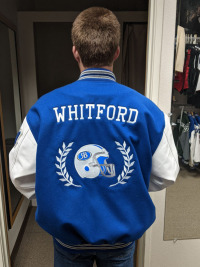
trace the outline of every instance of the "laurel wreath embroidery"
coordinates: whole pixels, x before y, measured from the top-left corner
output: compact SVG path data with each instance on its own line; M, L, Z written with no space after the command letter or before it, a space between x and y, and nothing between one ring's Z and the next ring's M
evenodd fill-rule
M131 173L135 170L133 169L129 169L134 165L135 161L130 162L133 158L133 154L132 153L129 157L130 149L130 145L126 150L126 142L124 141L122 146L119 142L115 141L116 145L118 146L117 149L119 149L122 155L123 155L124 161L124 166L123 170L119 176L118 175L118 179L117 177L118 182L109 186L109 187L116 186L118 184L124 184L128 183L123 180L127 180L132 176L129 176L127 175Z
M66 167L66 160L68 153L72 150L71 147L73 144L73 142L70 143L66 146L64 142L63 141L62 147L62 151L59 147L58 154L59 152L60 157L57 157L56 155L56 159L59 164L55 164L55 165L59 170L59 172L55 172L59 175L63 177L64 178L58 179L63 182L68 182L63 186L70 186L81 187L81 185L77 185L73 183L73 179L68 173Z

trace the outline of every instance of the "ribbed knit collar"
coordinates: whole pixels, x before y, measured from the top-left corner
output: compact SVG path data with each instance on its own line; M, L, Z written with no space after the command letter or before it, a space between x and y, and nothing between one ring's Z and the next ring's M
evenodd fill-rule
M81 72L80 76L78 80L89 79L104 79L109 80L116 81L116 78L113 72L107 69L103 68L88 68Z

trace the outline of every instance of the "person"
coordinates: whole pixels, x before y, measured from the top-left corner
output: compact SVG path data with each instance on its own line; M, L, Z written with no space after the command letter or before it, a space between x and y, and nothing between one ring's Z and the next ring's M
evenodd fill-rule
M80 69L80 76L72 83L58 88L40 97L30 109L23 122L13 148L9 155L9 167L11 180L18 190L29 199L37 198L37 209L35 215L36 222L53 237L54 251L54 266L92 266L95 259L98 266L128 267L133 266L133 256L135 249L135 243L154 222L156 218L155 207L148 192L159 191L175 183L179 170L178 157L173 138L169 117L162 111L149 99L136 91L117 82L113 70L113 63L119 57L120 25L116 17L110 10L100 7L91 7L81 12L73 23L72 29L73 55Z

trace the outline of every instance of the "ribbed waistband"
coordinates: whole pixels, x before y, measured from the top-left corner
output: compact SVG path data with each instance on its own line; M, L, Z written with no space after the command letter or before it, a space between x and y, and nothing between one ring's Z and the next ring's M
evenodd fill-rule
M95 245L89 244L70 245L65 243L56 238L54 239L61 245L66 248L76 250L104 250L124 248L132 244L134 241L133 242L125 243L108 244Z

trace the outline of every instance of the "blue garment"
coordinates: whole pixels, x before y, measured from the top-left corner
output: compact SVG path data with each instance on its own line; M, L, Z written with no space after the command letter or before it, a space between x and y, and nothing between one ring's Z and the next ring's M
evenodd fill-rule
M200 123L200 116L197 114L195 114L196 121L197 121L199 125Z
M189 139L191 136L192 131L196 130L195 129L194 126L195 122L194 124L194 119L192 115L190 114L188 114L188 117L190 121L189 130Z
M200 134L200 116L197 114L195 114L195 116L197 123L199 127L198 131Z
M198 126L198 122L196 118L197 118L197 117L193 115L192 117L194 121L194 125Z
M72 250L76 251L126 249L136 240L140 238L148 228L152 225L156 218L155 207L148 191L159 191L175 182L179 169L177 152L174 143L168 116L162 111L150 100L134 90L116 82L114 73L106 69L98 68L90 68L82 72L78 80L72 83L56 89L40 98L30 109L21 127L21 133L16 145L11 151L9 156L10 164L10 177L17 189L30 199L37 197L37 207L35 218L38 224L46 231L54 237L56 242L66 250Z
M134 261L133 263L134 257L133 257L135 250L135 243L134 243L129 247L120 251L119 250L109 251L103 250L105 251L89 252L75 253L71 253L65 250L56 243L58 242L54 242L54 267L61 267L65 266L76 267L93 267L94 259L96 262L98 267L134 267Z

